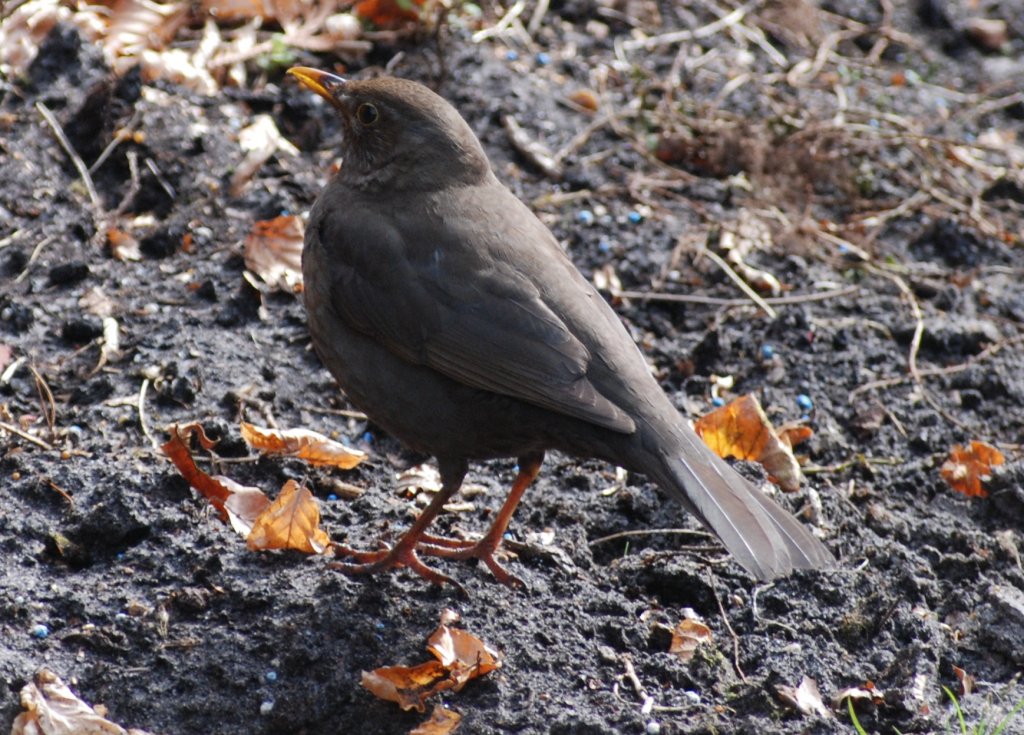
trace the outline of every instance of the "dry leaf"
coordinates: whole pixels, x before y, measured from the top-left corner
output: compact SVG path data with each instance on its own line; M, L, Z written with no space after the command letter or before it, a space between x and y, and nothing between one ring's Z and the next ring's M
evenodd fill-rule
M425 700L440 692L449 690L457 692L471 679L484 675L500 667L501 663L497 653L478 638L461 629L450 628L448 624L458 620L458 614L446 608L441 614L441 623L428 640L427 648L438 660L412 667L398 666L380 668L362 674L362 685L380 698L396 702L404 709L416 709L421 712L425 711Z
M236 532L244 538L248 538L257 519L271 506L271 502L264 492L258 488L243 486L224 476L215 477L231 494L224 502L224 509L227 514L229 523Z
M434 654L448 671L453 690L457 692L471 679L485 675L501 666L497 653L481 640L465 631L442 624L429 639L427 649Z
M985 497L989 494L981 485L990 478L991 468L1005 463L1005 456L994 447L984 442L972 440L969 447L955 445L950 452L949 457L939 470L943 478L955 491L970 496Z
M137 261L141 260L140 242L130 234L122 230L112 227L107 229L106 234L108 244L110 248L111 254L115 259L123 261Z
M840 709L843 703L847 699L852 699L855 704L862 701L871 702L877 705L881 705L884 701L884 695L880 689L876 688L872 682L868 680L863 687L848 687L841 690L834 695L831 702L834 709Z
M362 672L362 686L379 698L397 703L404 710L415 709L423 713L426 709L424 700L433 693L432 685L446 675L445 670L441 663L436 661L429 661L414 667L396 666L378 668L371 672Z
M429 719L410 731L409 735L448 735L458 729L462 716L440 704L436 704Z
M267 454L293 456L315 465L324 465L347 469L352 469L363 461L367 455L362 451L347 447L319 433L303 429L281 430L259 427L243 421L241 427L241 436L251 447Z
M953 671L960 684L960 696L966 696L972 694L975 690L975 677L969 674L963 669L954 665L952 665Z
M271 220L257 221L246 238L244 248L244 258L246 267L257 275L270 287L297 293L302 291L301 255L303 246L303 222L298 216L288 215L275 218Z
M148 735L143 731L134 729L128 730L106 719L74 694L70 689L54 672L44 668L36 672L32 682L23 687L20 694L21 704L25 711L16 716L11 729L11 735Z
M310 491L293 480L289 480L271 505L258 516L247 539L248 548L254 550L288 549L317 554L323 553L330 543L329 535L320 528L320 515L318 503Z
M425 463L408 468L397 475L396 480L396 488L400 494L406 497L414 497L423 491L434 494L441 491L442 485L439 470L433 465Z
M798 490L802 477L800 467L787 443L779 439L755 396L748 394L702 417L695 422L694 429L710 448L719 456L756 461L764 466L772 481L777 483L785 492Z
M832 717L831 712L823 702L815 680L804 675L799 686L795 688L784 685L777 685L776 689L781 699L787 704L798 710L803 715L814 715L822 717Z
M360 0L353 9L354 14L363 20L369 22L382 29L392 29L408 23L418 21L424 0Z
M227 518L224 504L233 491L222 481L228 478L212 477L198 468L192 456L189 444L191 437L195 435L203 448L209 450L217 443L207 437L203 428L197 421L184 424L173 424L168 430L172 436L161 448L165 455L170 458L184 479L195 489L210 501L222 514L222 518Z
M673 630L669 652L674 654L684 661L690 661L694 656L696 649L703 644L710 643L713 639L711 628L698 621L684 618Z

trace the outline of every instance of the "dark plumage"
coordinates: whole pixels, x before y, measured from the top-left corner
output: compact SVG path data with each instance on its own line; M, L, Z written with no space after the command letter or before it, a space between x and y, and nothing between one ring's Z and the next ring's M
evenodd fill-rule
M419 83L390 78L352 82L313 69L295 68L290 73L333 104L343 123L342 167L319 197L310 215L303 257L306 305L314 348L354 404L411 448L437 456L444 489L392 550L353 553L361 563L346 566L357 572L405 565L436 582L451 580L420 562L418 554L480 558L505 582L515 580L492 558L517 502L538 471L546 450L557 449L580 457L597 457L647 475L715 533L743 567L760 579L832 563L832 556L806 528L712 453L685 423L651 375L646 362L614 312L561 251L548 229L496 178L474 133L451 105ZM469 460L516 456L521 470L509 498L488 534L477 544L428 536L425 529L462 482Z

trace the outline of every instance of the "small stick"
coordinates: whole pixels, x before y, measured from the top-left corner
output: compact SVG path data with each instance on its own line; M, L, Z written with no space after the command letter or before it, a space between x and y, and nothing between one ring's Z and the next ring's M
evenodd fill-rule
M152 447L159 452L160 445L150 431L147 424L144 410L147 391L150 383L149 379L145 378L142 383L138 397L137 406L140 425L144 436L149 439Z
M21 430L17 427L4 421L0 421L0 429L14 435L16 435L44 449L51 450L55 449L52 445L45 441Z
M714 591L713 580L709 570L708 575L708 583L712 590L722 618L723 622L731 637L733 642L734 666L741 679L745 683L749 682L739 663L740 650L739 645L739 639L729 621L720 598L718 594Z
M74 164L86 188L92 203L97 212L103 212L103 207L88 169L81 158L75 151L56 118L53 114L41 101L37 101L35 105L54 133L63 148Z
M722 257L710 250L705 250L704 254L719 266L726 274L749 299L760 308L772 319L778 318L777 312L739 276Z
M657 292L621 291L614 294L623 298L644 301L657 301L687 303L724 307L745 305L750 302L746 299L724 298L685 294L676 294ZM861 290L857 285L816 293L764 298L763 301L768 304L778 306L798 304L825 300L853 294Z

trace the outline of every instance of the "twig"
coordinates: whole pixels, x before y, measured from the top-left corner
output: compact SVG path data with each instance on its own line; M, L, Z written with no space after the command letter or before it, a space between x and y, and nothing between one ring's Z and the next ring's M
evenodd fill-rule
M687 529L643 529L624 531L597 538L588 542L588 546L592 547L601 544L625 538L662 535L685 535L711 539L713 536L705 531L695 531Z
M53 394L42 374L36 369L34 365L29 364L29 368L33 375L36 385L42 411L47 424L51 439L54 438L56 418L56 407Z
M40 241L33 250L23 270L14 280L15 283L20 283L28 274L31 266L45 247L55 240L56 236L48 236Z
M722 298L688 294L677 294L658 292L620 291L613 294L622 298L644 301L658 301L699 304L703 305L725 307L746 305L750 302L746 299ZM770 297L762 299L765 303L775 306L792 305L826 300L854 294L860 290L860 286L851 286L810 294L801 294L778 297Z
M39 438L25 432L13 425L0 420L0 429L14 435L16 435L47 450L53 450L54 446Z
M733 25L740 23L749 11L761 3L757 2L750 2L745 5L706 25L692 30L681 30L650 37L645 39L626 41L623 45L624 49L629 50L643 49L652 50L659 47L712 36Z
M1009 345L1024 342L1024 335L1018 335L1012 338L991 344L976 355L971 356L965 362L940 368L928 368L918 371L918 375L922 377L944 376L964 371L980 360L990 357ZM913 378L907 376L875 380L857 387L849 395L850 402L862 392L879 388L888 388L907 382Z
M149 378L145 378L140 388L137 404L138 415L141 429L144 435L150 442L152 447L159 452L161 446L149 430L145 415L145 406L146 396L150 382Z
M103 207L88 169L80 157L75 151L56 118L52 113L41 101L36 101L36 107L49 125L63 148L71 159L79 174L86 188L93 206L98 214L103 212Z
M709 570L707 578L708 584L714 596L720 612L722 620L731 637L733 642L734 666L741 679L744 683L748 683L748 680L740 665L740 649L738 636L732 627L719 596L714 590L714 580Z
M777 318L777 312L739 276L725 260L711 250L707 249L703 253L717 264L737 286L752 302L760 308L772 319Z
M500 34L505 31L524 10L526 6L524 0L517 0L499 21L495 25L477 32L473 34L472 39L473 43L478 43L489 38Z

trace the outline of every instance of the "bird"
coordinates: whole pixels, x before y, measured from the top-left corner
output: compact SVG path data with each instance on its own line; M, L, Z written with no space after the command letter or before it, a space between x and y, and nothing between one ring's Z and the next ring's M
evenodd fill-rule
M769 580L797 569L828 568L835 560L822 542L805 526L705 446L664 393L618 315L564 253L547 226L497 178L477 136L455 107L423 84L395 77L351 79L308 67L292 67L287 73L333 106L341 124L340 167L311 206L302 252L303 296L312 346L350 401L380 427L413 450L436 457L442 488L395 544L370 551L338 547L348 561L335 565L350 573L369 573L405 567L436 584L457 582L423 560L425 556L480 560L503 584L522 584L496 557L514 511L551 449L582 458L596 457L648 477L717 536L739 565L757 580ZM508 496L486 533L476 541L431 535L428 528L462 484L471 461L516 458L517 472Z

